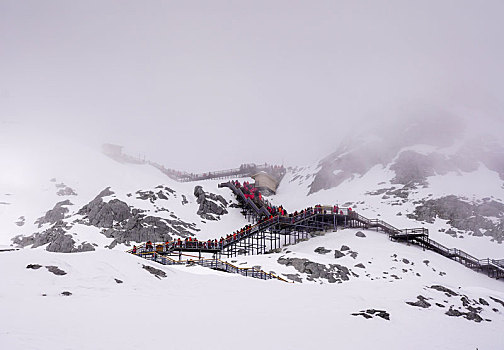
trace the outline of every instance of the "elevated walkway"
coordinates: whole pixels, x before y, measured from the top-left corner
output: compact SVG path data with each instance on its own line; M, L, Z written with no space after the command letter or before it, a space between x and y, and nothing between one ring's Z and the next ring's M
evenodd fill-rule
M152 248L145 245L138 248L136 254L143 257L152 256L154 260L163 264L171 264L180 263L168 257L178 254L179 261L183 261L181 257L183 252L198 253L197 259L193 263L230 272L243 274L243 270L247 270L244 275L254 277L259 273L244 269L239 270L220 260L221 256L231 257L239 255L257 255L275 251L285 245L293 244L329 230L335 231L340 227L361 228L371 230L384 231L394 242L404 242L418 245L458 262L472 269L486 273L489 277L504 278L504 260L484 259L478 259L463 251L455 248L450 249L429 238L429 234L427 228L399 229L382 220L367 218L348 208L328 207L320 206L303 210L298 213L287 215L271 215L266 208L269 203L251 200L232 182L220 183L218 187L228 187L236 195L245 215L255 224L249 225L236 233L218 241L212 240L206 242L192 241L185 241L154 244ZM202 253L213 253L214 259L202 259Z

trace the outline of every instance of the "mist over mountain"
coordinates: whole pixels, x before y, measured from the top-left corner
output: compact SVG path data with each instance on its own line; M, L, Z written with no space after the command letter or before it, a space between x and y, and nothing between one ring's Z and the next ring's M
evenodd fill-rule
M152 343L175 349L413 349L504 349L504 143L504 77L503 2L499 0L353 1L299 1L295 0L219 1L0 0L0 278L0 348L5 349L137 349Z

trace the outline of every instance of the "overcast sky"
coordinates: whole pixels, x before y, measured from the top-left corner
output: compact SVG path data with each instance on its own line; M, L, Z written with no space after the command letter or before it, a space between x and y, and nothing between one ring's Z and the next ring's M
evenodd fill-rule
M41 133L58 128L94 143L115 142L171 167L200 171L236 166L243 162L267 162L294 164L313 163L335 150L342 135L366 125L394 120L422 105L422 110L461 110L473 117L503 118L504 63L504 1L496 1L403 1L188 1L49 1L0 0L0 120L39 124Z

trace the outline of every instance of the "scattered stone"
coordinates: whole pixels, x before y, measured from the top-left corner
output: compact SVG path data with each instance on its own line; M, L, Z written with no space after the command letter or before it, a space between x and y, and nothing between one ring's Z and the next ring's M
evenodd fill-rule
M16 225L20 227L23 226L24 226L26 220L24 216L21 216L17 219L19 220L15 222Z
M345 256L345 254L338 250L335 250L334 255L335 258L337 259Z
M455 309L454 310L452 306L450 306L449 310L445 313L446 315L454 317L459 317L463 315L464 314L459 311Z
M404 258L403 257L402 262L405 264L409 264L410 262L408 259Z
M63 291L61 294L64 296L70 296L73 294L71 292L67 291Z
M115 278L114 279L117 284L121 284L124 282L122 280Z
M433 285L429 288L445 293L446 296L450 297L459 295L459 294L445 287L438 285Z
M349 255L354 259L356 259L358 255L358 253L353 251L350 251Z
M361 316L365 318L366 319L370 319L374 317L375 316L382 318L386 320L390 320L390 314L384 310L369 309L364 311L360 311L357 313L353 313L350 315L355 316Z
M25 267L28 269L32 269L36 270L41 268L42 266L38 264L30 264Z
M445 308L445 305L439 303L435 303L435 305L441 308Z
M479 303L486 306L489 306L489 304L485 299L481 298L479 298Z
M350 247L346 246L347 245L342 245L340 249L340 251L345 251L350 250Z
M48 271L54 274L60 276L68 274L64 271L60 269L56 266L45 266Z
M390 314L387 312L383 310L369 309L365 311L368 314L375 315L384 319L389 320L390 320Z
M314 252L315 252L319 254L326 254L332 251L328 249L327 249L324 247L319 247L314 250Z
M355 316L362 316L366 319L369 319L374 317L364 312L360 312L358 313L353 313L350 315Z
M157 278L159 279L167 277L167 276L165 272L159 269L147 265L143 265L142 268L146 270Z
M359 231L354 235L358 237L364 238L367 236L361 231Z
M293 266L299 273L305 273L308 275L307 280L313 280L317 278L323 279L327 279L329 283L334 283L348 280L351 273L347 267L341 265L335 264L329 264L329 267L323 264L316 263L308 260L309 259L292 258L288 258L280 257L277 261L280 265Z
M490 300L491 299L495 302L499 303L500 304L504 307L504 301L501 300L490 296Z
M409 305L418 307L423 308L428 308L432 305L431 304L427 302L427 298L423 297L422 295L418 295L417 298L418 300L415 302L405 302Z
M355 265L356 268L360 268L365 269L365 265L364 265L361 263Z

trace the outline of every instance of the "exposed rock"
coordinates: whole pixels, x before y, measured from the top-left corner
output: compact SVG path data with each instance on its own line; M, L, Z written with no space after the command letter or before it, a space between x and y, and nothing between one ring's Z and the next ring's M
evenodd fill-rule
M432 305L431 304L427 302L427 298L423 297L422 295L418 295L417 298L418 300L415 302L405 302L408 304L412 306L414 306L422 308L428 308Z
M56 266L45 266L48 271L54 274L60 276L68 274L64 271L60 269Z
M194 189L194 195L196 196L199 207L197 214L202 218L208 220L217 220L220 216L228 213L226 209L227 205L227 202L222 196L211 193L208 193L203 190L201 186L196 186Z
M355 267L364 269L365 267L365 265L361 263L359 263L355 265Z
M335 258L337 259L342 257L346 255L345 254L338 250L335 250L334 255Z
M181 221L172 213L174 220L145 215L142 210L132 209L124 202L117 199L113 199L108 202L104 202L102 198L103 192L80 210L78 214L85 215L82 221L83 224L104 228L108 228L103 233L106 237L115 239L108 247L112 248L119 244L123 243L128 245L132 242L144 242L148 241L157 242L163 242L172 240L172 235L177 235L181 237L186 237L195 235L190 230L198 231L195 224L191 224ZM157 194L153 191L139 191L136 193L145 199L153 201L159 197L159 191ZM174 193L174 191L165 186L162 194L167 196Z
M314 250L314 252L315 252L319 254L326 254L332 251L328 249L327 249L324 247L319 247Z
M459 295L459 294L453 291L448 288L438 285L433 285L429 288L445 293L447 297L455 296Z
M283 274L285 277L296 282L302 283L302 279L299 274Z
M313 280L316 278L327 279L329 283L339 282L348 280L351 273L347 267L341 265L335 264L330 264L329 267L323 264L312 262L307 259L293 258L286 258L280 257L277 263L288 266L292 266L299 272L308 274L308 280Z
M359 231L354 235L358 237L364 238L367 236L361 231Z
M157 278L159 279L167 277L167 276L165 272L159 269L147 265L143 265L142 268L146 270Z
M342 245L340 249L340 251L345 251L350 250L350 247L346 246L347 245Z
M59 196L76 196L77 194L74 190L63 183L58 183L60 184L55 184L56 188L58 189L57 194Z
M408 218L424 222L433 223L437 217L444 220L454 228L462 232L468 232L475 236L489 236L501 243L504 239L504 204L487 198L483 201L471 203L464 199L451 195L440 198L424 201L421 205L417 206L412 214L408 214ZM450 229L444 233L457 237L457 231Z
M396 173L395 177L391 182L395 184L412 185L425 185L427 182L427 177L439 174L443 175L456 168L447 164L446 157L440 154L434 153L427 155L421 154L414 151L405 151L400 153L395 163L391 165L390 169Z
M52 252L71 253L76 252L95 251L94 247L89 243L85 242L77 246L76 243L70 234L66 233L70 228L63 222L59 221L49 228L40 233L35 233L29 236L17 236L12 239L13 243L20 247L32 246L34 248L48 244L45 250Z
M35 221L39 228L44 224L48 223L53 224L59 221L64 219L65 215L69 212L68 206L73 205L69 200L65 200L57 203L54 208L46 212L45 216L40 218Z
M106 228L111 228L115 222L121 222L128 219L133 215L128 205L124 202L117 199L113 199L108 202L103 202L102 195L106 189L92 201L79 210L79 214L85 216L91 226Z
M30 264L25 267L28 269L32 269L36 270L41 268L42 266L38 264Z
M489 306L489 304L485 299L481 298L479 298L479 303L486 306Z
M367 319L373 318L373 316L376 316L382 318L386 320L390 320L390 314L384 310L370 309L364 311L360 311L357 313L353 313L350 315L357 316L362 316Z
M501 299L495 298L490 296L490 300L491 298L494 302L498 303L504 307L504 301L500 300Z
M449 316L455 317L459 317L463 315L463 313L455 309L452 308L454 307L450 307L448 311L445 314Z
M20 226L24 226L26 220L24 216L21 216L17 219L19 220L15 222L16 225L22 227Z

